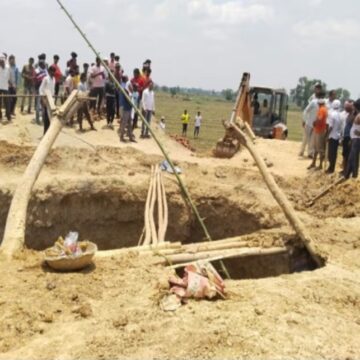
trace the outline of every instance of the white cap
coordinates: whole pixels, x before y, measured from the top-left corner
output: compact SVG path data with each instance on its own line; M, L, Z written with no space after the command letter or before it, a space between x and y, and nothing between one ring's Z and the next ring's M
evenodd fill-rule
M340 100L337 99L333 101L332 104L332 108L335 109L339 109L341 107L341 103Z

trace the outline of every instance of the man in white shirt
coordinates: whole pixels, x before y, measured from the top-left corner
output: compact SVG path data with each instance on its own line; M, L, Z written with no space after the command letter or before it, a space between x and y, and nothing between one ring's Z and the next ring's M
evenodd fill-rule
M89 76L91 80L91 84L90 97L98 98L90 102L90 109L95 111L97 101L97 114L101 119L101 107L105 92L105 86L106 78L107 74L104 67L101 65L101 61L98 56L96 59L96 64L91 68Z
M10 71L8 67L6 65L5 58L6 57L2 56L0 58L0 120L2 120L2 108L4 105L6 116L8 121L11 121L11 117L10 108L8 98L5 98L1 97L1 95L7 95L8 93L10 77Z
M155 115L155 101L153 87L153 82L151 81L148 86L143 92L142 97L142 108L145 118L150 126L151 122L152 115ZM141 132L141 138L150 138L149 131L149 130L143 122Z
M337 96L336 91L334 90L330 90L329 92L328 99L326 99L326 106L329 112L333 107L333 102L336 100Z
M332 107L329 111L327 122L328 132L328 154L329 166L326 172L328 174L334 173L336 164L339 142L342 132L342 124L340 114L341 101L335 99L332 103Z
M304 130L303 139L299 156L304 156L305 150L307 146L308 156L311 157L314 155L314 146L312 138L313 126L315 120L316 120L319 107L318 104L318 99L315 95L315 97L311 99L308 105L305 109L303 115L303 121L302 125Z
M198 138L199 136L200 128L202 120L201 112L199 110L197 114L195 117L195 121L194 134L194 138Z
M50 125L50 119L49 115L50 109L48 109L48 103L46 99L46 93L49 92L53 97L55 93L55 77L54 77L56 69L52 66L50 66L48 70L48 74L42 81L39 90L39 94L42 98L43 119L44 129L44 136L47 131Z

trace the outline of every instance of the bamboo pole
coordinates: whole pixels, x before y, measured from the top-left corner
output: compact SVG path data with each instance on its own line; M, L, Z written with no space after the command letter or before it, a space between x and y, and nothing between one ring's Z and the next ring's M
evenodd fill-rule
M150 205L149 216L150 221L151 237L151 243L156 246L158 242L158 238L156 228L154 217L154 212L156 200L157 190L156 179L157 181L157 174L156 172L157 166L153 167L152 175L153 181L152 193Z
M153 172L153 166L151 166L151 169L150 182L147 197L145 207L144 219L145 233L145 238L143 244L144 245L150 245L151 243L151 235L150 216L150 206L152 194L153 180L152 174Z
M288 249L281 247L276 248L263 249L261 248L252 248L240 249L228 251L223 251L218 253L210 252L206 252L187 255L170 255L165 258L158 261L157 264L165 265L170 263L170 268L177 268L186 266L200 260L205 260L209 262L232 258L240 258L257 256L272 255L286 254Z
M212 239L203 220L200 215L196 206L192 199L188 190L185 184L177 172L173 163L162 144L137 106L133 105L134 110L149 131L158 146L163 154L165 158L168 162L179 184L183 196L185 200L191 208L204 233L205 236L208 241L212 241ZM129 102L132 103L131 99L125 90L120 84L101 57L99 52L94 47L85 34L80 28L63 4L61 0L56 0L59 5L75 28L96 56L100 59L101 63L104 67L113 81L115 85L118 89ZM226 276L229 277L228 273L224 265L221 264L222 269Z
M159 243L165 242L162 233L163 235L164 219L163 198L163 196L161 186L161 171L159 167L157 169L157 195L158 215L158 239Z
M238 135L243 145L247 148L254 159L267 186L276 201L283 211L290 224L302 241L312 258L319 267L323 266L323 261L317 254L313 246L313 240L296 214L291 204L277 184L268 169L263 159L259 154L256 148L251 141L249 141L247 136L236 124L229 124L228 126L232 128ZM239 119L240 124L243 122Z
M162 174L161 172L160 177L160 182L162 195L164 214L163 227L162 229L161 236L163 240L164 241L165 241L167 229L168 227L168 206L167 201L165 188Z
M14 95L4 94L0 94L0 98L33 98L44 97L41 95L30 95L20 94ZM96 100L98 99L94 97L84 96L78 96L80 102L81 101L87 101ZM60 96L53 96L54 99L63 98Z
M8 214L2 243L0 248L1 252L6 258L10 259L16 251L20 250L24 246L25 238L26 218L28 205L32 189L39 175L52 146L53 145L63 126L63 118L58 115L52 118L49 129L43 137L28 165L14 193ZM74 91L67 101L63 105L60 110L60 114L65 114L66 118L70 118L78 108L79 103L76 98L77 91Z

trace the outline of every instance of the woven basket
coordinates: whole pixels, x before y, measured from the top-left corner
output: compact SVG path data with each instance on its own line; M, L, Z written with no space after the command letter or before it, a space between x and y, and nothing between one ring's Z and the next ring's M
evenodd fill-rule
M91 242L89 242L88 246L85 252L80 255L76 256L73 255L64 257L65 256L46 256L45 259L46 263L53 269L59 271L73 271L80 270L90 265L95 254L97 250L97 245Z

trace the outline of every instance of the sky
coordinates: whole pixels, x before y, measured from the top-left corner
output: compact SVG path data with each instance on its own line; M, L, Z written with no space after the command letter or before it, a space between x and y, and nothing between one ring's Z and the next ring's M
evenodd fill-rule
M153 79L159 85L191 87L219 90L227 88L237 89L243 71L251 72L251 84L290 89L296 86L298 78L302 76L321 79L327 83L329 88L343 87L349 90L353 97L360 97L360 85L356 74L355 61L360 55L360 23L356 15L360 13L360 0L160 0L61 0L100 53L107 58L112 51L120 55L121 63L127 74L131 74L134 67L140 67L146 58L152 59ZM80 63L94 61L94 55L74 28L55 0L0 0L1 9L0 20L2 27L0 38L0 50L16 56L18 65L22 66L30 56L36 57L44 51L50 60L54 54L59 54L63 68L72 50L78 53Z

